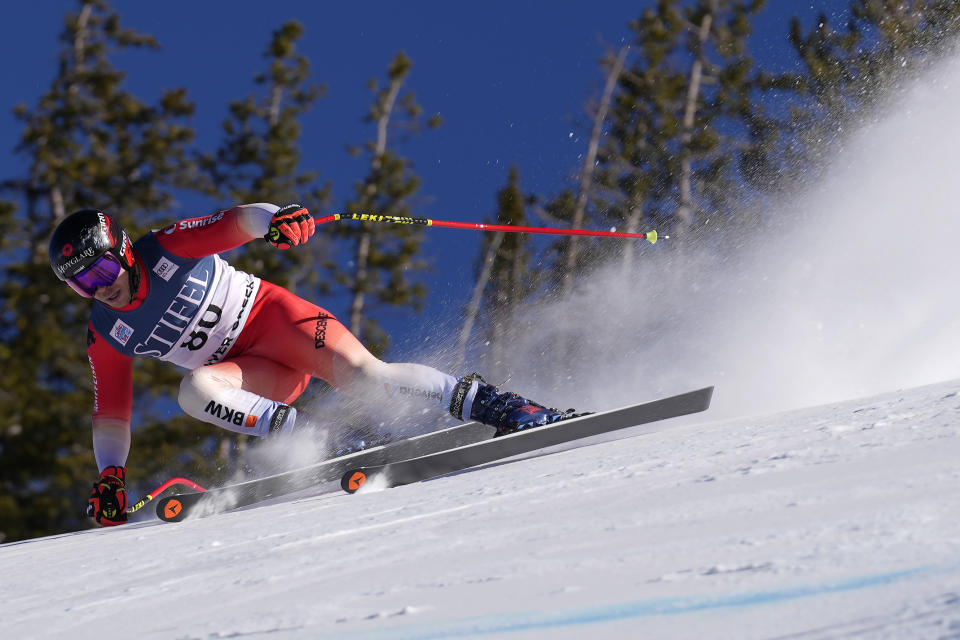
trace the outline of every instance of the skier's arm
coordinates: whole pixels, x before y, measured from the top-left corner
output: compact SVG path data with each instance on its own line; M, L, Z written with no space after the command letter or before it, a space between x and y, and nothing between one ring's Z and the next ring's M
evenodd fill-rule
M306 209L298 205L289 205L282 208L268 203L244 204L204 217L182 220L155 233L160 243L169 252L183 257L196 258L228 251L256 239L271 235L270 242L280 248L287 248L305 242L313 232L313 221Z
M88 329L88 355L94 383L93 440L94 451L98 466L101 471L110 466L124 466L130 447L130 421L132 410L132 359L118 352L90 325Z
M118 525L127 522L127 497L125 487L125 464L130 448L130 419L132 408L132 359L119 353L98 334L91 324L88 328L88 356L93 376L95 399L93 417L93 448L100 473L87 502L87 515L96 519L99 524L106 526Z

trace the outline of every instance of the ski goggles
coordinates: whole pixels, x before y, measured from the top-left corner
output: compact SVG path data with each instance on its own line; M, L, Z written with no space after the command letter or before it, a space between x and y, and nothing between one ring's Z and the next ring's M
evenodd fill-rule
M67 284L75 291L83 297L92 298L98 288L112 285L119 277L123 269L117 258L107 252L87 268L75 276L66 279Z

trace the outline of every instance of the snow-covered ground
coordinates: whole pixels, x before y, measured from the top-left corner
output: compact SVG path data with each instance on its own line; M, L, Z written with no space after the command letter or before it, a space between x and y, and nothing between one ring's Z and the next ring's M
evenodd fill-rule
M0 613L6 638L410 638L485 637L818 638L823 637L960 638L960 380L857 400L747 419L711 421L707 412L665 431L490 466L420 484L350 496L337 491L176 524L147 522L113 530L96 530L0 546Z

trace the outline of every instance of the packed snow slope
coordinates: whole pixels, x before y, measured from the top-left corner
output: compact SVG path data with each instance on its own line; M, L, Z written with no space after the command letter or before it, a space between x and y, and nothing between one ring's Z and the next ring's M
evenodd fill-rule
M484 467L424 483L350 496L336 491L170 525L151 521L111 530L95 530L0 546L0 615L8 638L381 638L524 637L777 638L960 638L960 380L845 402L746 419L710 421L707 413L678 421L668 430Z

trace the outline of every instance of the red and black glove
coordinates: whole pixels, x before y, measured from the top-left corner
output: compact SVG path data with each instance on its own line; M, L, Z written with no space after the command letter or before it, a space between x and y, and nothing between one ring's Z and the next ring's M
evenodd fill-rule
M280 208L272 217L265 239L279 249L287 249L291 247L306 243L309 237L313 236L315 229L315 223L312 216L305 207L298 204L291 204Z
M87 515L95 518L98 523L104 526L110 526L119 525L127 522L127 513L128 501L125 486L125 466L111 466L106 468L101 472L98 482L94 484L87 506Z

